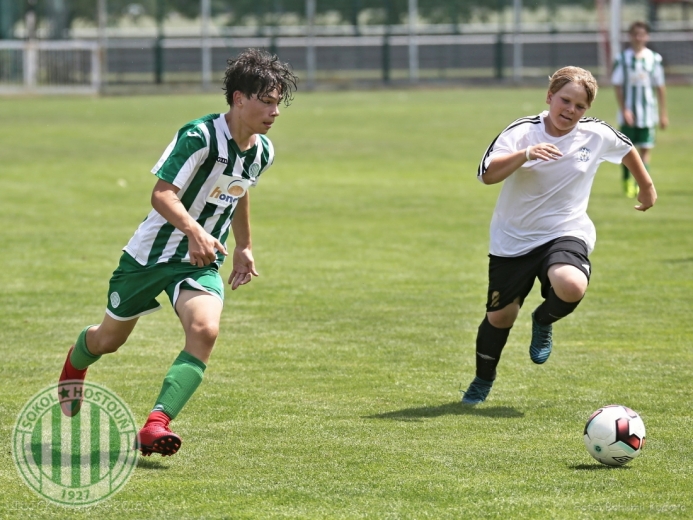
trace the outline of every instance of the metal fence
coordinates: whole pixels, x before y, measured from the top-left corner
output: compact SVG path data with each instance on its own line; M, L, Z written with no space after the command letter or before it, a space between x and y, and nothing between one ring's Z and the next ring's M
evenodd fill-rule
M216 89L228 59L247 47L265 47L291 63L301 79L303 88L346 87L359 85L446 82L530 82L541 80L561 66L575 65L590 69L605 81L615 48L627 41L625 30L632 19L652 15L646 2L636 1L622 5L612 0L610 11L601 0L592 12L562 4L544 13L513 0L484 20L471 18L465 23L433 23L423 17L416 7L430 0L406 0L398 23L329 23L315 15L320 0L305 0L305 11L291 21L286 15L272 19L256 17L255 23L231 24L211 7L221 0L195 0L187 3L200 6L197 20L151 12L140 6L138 21L122 22L130 15L112 11L115 0L96 0L93 23L76 24L64 40L45 39L61 32L47 21L28 17L13 27L15 39L0 39L0 92L78 92L93 93L116 88L176 86ZM693 21L674 16L672 20L660 20L651 35L651 47L664 55L667 75L674 80L693 81ZM174 0L149 0L150 11L165 2ZM2 27L2 4L0 0L0 23ZM383 5L395 0L382 0ZM348 0L353 4L362 0Z
M99 46L96 42L82 41L46 41L33 40L25 42L0 41L0 94L17 93L49 93L53 94L64 93L95 94L100 91L102 78L101 69L101 54Z

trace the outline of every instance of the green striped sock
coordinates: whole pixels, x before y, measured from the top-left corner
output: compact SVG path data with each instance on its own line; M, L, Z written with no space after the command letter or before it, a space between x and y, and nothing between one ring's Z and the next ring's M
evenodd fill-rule
M206 366L201 360L182 350L181 352L169 370L164 380L160 394L152 411L162 411L172 419L176 417L201 383Z
M87 331L95 325L89 325L79 335L74 348L70 357L70 362L75 369L82 370L86 368L100 359L102 355L94 355L87 349L86 339Z

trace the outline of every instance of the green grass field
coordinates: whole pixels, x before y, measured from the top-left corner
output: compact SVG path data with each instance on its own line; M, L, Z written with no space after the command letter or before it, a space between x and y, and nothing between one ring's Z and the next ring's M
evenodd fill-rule
M36 496L19 478L11 452L12 431L19 411L31 396L57 380L66 352L84 326L102 320L108 280L124 244L147 212L154 177L148 172L181 124L203 114L225 110L222 95L85 99L0 99L0 317L0 518L416 518L593 519L692 518L693 512L692 386L693 202L690 155L693 139L692 88L670 88L671 129L659 134L652 167L660 202L645 214L633 210L633 201L622 196L619 167L607 163L599 170L589 208L598 232L590 291L576 313L554 327L555 351L546 366L535 366L526 354L531 331L529 312L540 302L536 286L511 334L490 399L476 408L462 407L459 392L474 376L474 336L484 313L489 223L499 186L484 186L475 179L477 164L490 140L512 119L544 109L542 89L484 89L300 93L271 132L278 159L252 194L254 254L261 277L236 292L228 291L220 338L201 386L173 425L185 442L176 457L141 459L123 491L97 506L74 510L53 505ZM142 424L159 392L161 380L184 342L181 328L164 297L164 310L142 319L127 345L90 368L89 379L118 393ZM582 428L591 411L610 403L626 404L642 414L649 438L642 455L624 468L609 468L594 461L583 447ZM611 90L604 88L589 114L613 122L616 107Z

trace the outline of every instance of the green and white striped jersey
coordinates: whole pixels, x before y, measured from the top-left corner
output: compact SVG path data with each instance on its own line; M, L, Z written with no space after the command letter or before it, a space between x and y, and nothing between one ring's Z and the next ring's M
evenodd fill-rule
M231 135L223 114L211 114L183 125L151 171L159 178L179 188L178 196L189 214L210 234L225 244L230 231L231 221L238 201L246 192L249 187L257 185L259 177L274 161L274 149L269 139L265 135L256 134L256 144L248 150L241 152ZM160 263L189 261L188 240L185 235L162 217L156 210L152 210L123 249L143 266L150 266ZM223 263L224 255L217 253L217 262L219 266Z
M661 55L647 48L642 51L642 56L636 58L633 49L627 49L620 53L614 64L612 75L612 85L623 87L624 103L625 108L629 109L633 112L635 119L634 127L643 128L652 128L658 124L658 107L657 98L653 91L654 87L664 86L665 80ZM619 110L618 119L620 125L624 124L623 116Z

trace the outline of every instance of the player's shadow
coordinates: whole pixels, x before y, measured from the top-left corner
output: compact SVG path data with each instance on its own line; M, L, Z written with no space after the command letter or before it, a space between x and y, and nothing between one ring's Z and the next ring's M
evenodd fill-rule
M570 469L587 471L604 470L602 471L617 470L628 470L632 469L628 466L610 466L602 464L582 464L578 465L569 466Z
M693 262L693 257L686 257L688 258L683 258L671 259L663 260L664 263L670 263L674 264L683 263L689 263Z
M420 421L427 418L433 418L448 415L468 415L498 418L520 418L525 414L511 407L500 406L490 407L477 407L463 404L459 401L435 406L414 407L395 411L376 414L361 417L365 419L385 419L401 421Z
M140 456L137 462L137 467L142 469L155 470L169 470L168 466L164 465L160 461L154 460Z

